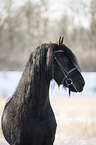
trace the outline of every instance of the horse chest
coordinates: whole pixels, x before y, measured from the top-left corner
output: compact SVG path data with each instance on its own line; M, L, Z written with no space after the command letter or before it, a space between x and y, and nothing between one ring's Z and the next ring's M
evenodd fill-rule
M50 138L52 140L53 137L54 139L56 128L56 123L55 118L51 113L51 116L45 119L37 118L39 119L32 119L28 120L28 121L25 126L24 131L21 131L24 133L20 136L22 136L22 139L20 139L24 141L22 142L30 141L30 142L35 139L39 140L39 145L41 141L42 143L45 138Z

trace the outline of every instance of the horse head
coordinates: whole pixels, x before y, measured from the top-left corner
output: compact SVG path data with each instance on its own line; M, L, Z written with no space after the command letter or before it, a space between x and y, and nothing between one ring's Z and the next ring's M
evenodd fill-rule
M82 91L85 84L85 82L81 73L81 70L78 63L76 58L73 52L64 44L63 43L63 37L61 37L58 39L58 43L55 45L54 50L53 61L54 59L54 79L57 83L58 85L62 85L61 84L65 87L69 88L69 93L70 95L70 91L75 92L80 92Z

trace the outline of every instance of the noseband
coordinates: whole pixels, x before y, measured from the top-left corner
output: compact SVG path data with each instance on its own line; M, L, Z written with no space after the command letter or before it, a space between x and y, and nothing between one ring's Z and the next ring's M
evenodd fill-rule
M62 72L64 75L64 77L61 83L62 84L65 82L67 86L73 85L73 86L77 93L78 91L76 87L71 78L68 78L68 75L72 73L73 71L78 70L79 71L77 67L76 66L70 70L68 71L66 71L66 70L63 66L59 61L57 58L58 57L53 58L55 59ZM62 50L57 50L59 51L55 51L55 53L61 52L65 52Z

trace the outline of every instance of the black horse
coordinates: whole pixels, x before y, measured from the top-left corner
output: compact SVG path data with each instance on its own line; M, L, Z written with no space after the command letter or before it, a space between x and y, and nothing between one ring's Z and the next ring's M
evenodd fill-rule
M32 52L23 72L20 82L15 92L8 102L6 104L3 112L2 119L2 128L4 136L7 141L10 145L53 145L54 139L55 139L56 125L57 127L56 122L54 114L50 104L49 97L49 88L50 82L53 78L57 83L59 85L63 84L63 86L69 88L69 92L71 91L76 92L80 92L83 90L84 84L84 80L80 72L80 69L77 61L76 58L72 52L67 46L63 44L63 39L61 36L58 44L54 43L46 44L44 44L40 46Z

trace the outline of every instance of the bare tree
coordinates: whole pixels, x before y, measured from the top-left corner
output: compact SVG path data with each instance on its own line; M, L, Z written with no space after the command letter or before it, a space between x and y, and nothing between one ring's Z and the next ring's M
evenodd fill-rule
M49 15L53 14L50 10L50 4L48 0L41 0L37 3L38 2L32 2L31 0L27 0L27 2L22 4L21 6L15 7L15 2L17 1L9 0L2 0L0 4L0 69L3 70L22 70L26 60L28 57L31 51L43 42L53 41L55 42L56 39L61 35L65 37L65 43L74 50L77 56L84 71L95 71L96 69L96 65L95 61L96 57L96 8L96 2L95 0L91 0L91 5L88 4L83 1L80 1L70 0L64 3L64 11L62 11L62 15L57 19L50 19ZM90 27L84 27L87 25L83 25L88 18L90 25ZM85 22L84 20L82 24L82 15L84 19L85 17ZM90 63L87 61L90 59L90 55L92 59L91 59ZM69 16L68 9L70 9L70 14ZM92 11L89 11L89 5L90 6L90 10ZM91 67L89 67L89 64L90 64Z
M96 0L92 0L91 3L91 26L90 24L91 37L92 45L93 43L92 47L96 49Z

